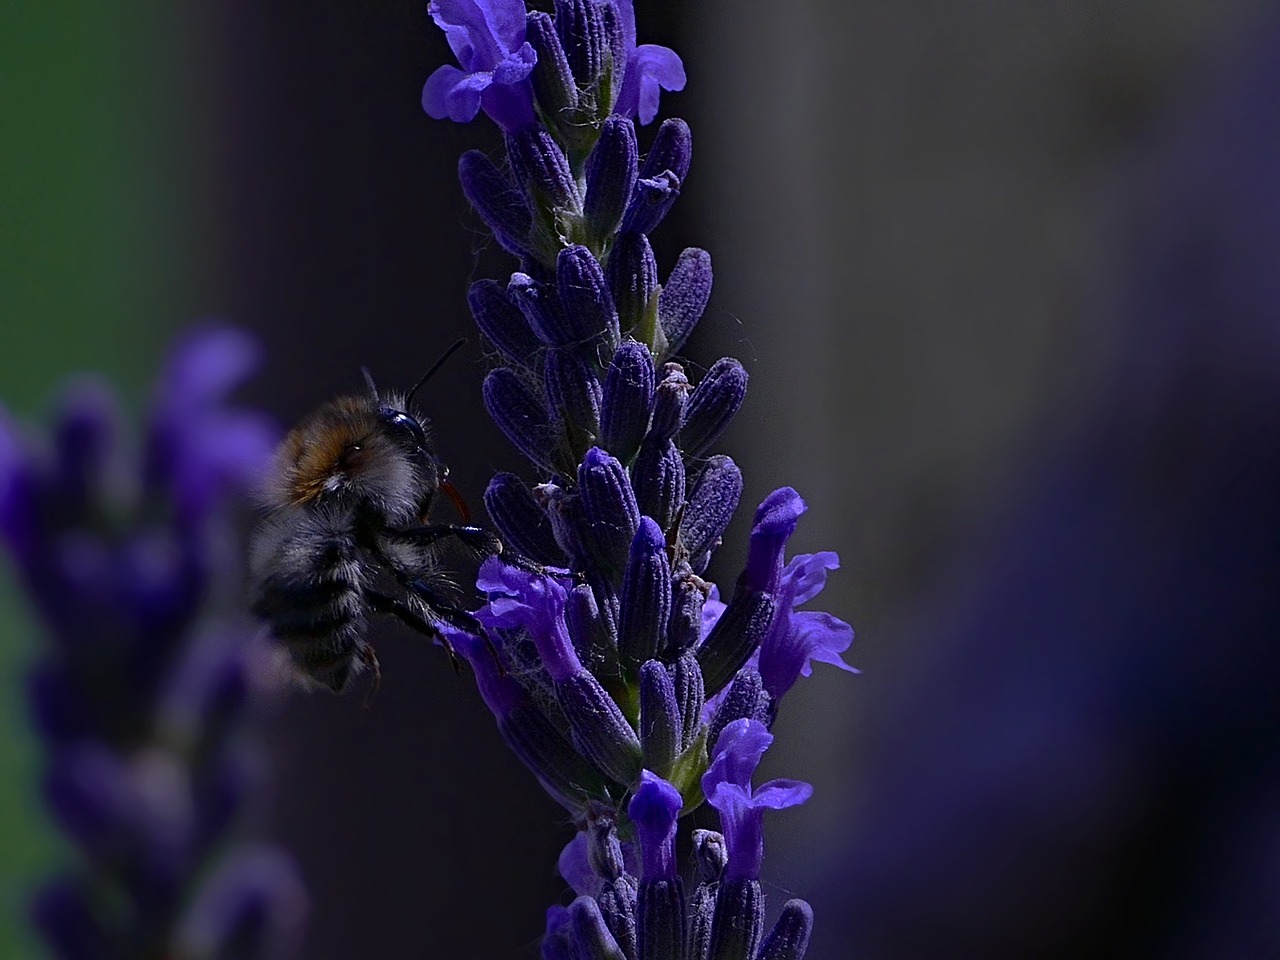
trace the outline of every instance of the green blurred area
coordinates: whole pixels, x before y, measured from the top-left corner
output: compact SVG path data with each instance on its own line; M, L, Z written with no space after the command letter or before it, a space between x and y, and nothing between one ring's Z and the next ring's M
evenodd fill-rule
M118 385L128 409L138 409L171 331L207 310L202 293L207 238L201 228L207 151L196 126L205 112L196 101L207 91L196 88L191 16L199 5L120 0L110 3L0 2L0 401L18 420L46 424L59 381L76 371L99 371ZM22 674L41 641L7 563L0 566L0 909L0 958L38 957L42 951L25 926L24 905L34 883L67 854L41 811L37 788L40 760L24 711Z

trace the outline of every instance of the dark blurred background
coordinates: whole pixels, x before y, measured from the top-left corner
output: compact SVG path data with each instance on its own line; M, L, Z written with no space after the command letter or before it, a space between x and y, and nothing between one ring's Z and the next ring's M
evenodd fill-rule
M1280 33L1263 0L1136 0L1130 3L636 2L640 41L669 44L685 58L688 91L663 97L663 114L686 117L695 132L695 163L680 204L654 237L663 274L686 244L712 251L717 292L687 355L699 366L731 353L752 371L749 401L722 445L744 468L747 504L788 483L811 504L793 548L839 550L844 564L821 601L857 629L855 678L820 668L788 698L763 774L812 780L814 800L769 822L765 876L772 905L804 895L818 911L813 957L1265 956L1278 954L1275 685L1277 433L1275 283L1280 236ZM215 315L251 328L267 347L263 374L244 397L291 421L331 394L358 387L362 363L384 384L409 385L468 326L467 281L510 271L461 200L454 169L464 148L498 146L489 127L432 121L420 111L421 82L449 55L421 0L121 2L110 11L22 2L1 5L0 399L22 416L37 417L59 376L102 368L139 404L168 337L184 323ZM300 858L315 902L304 957L411 956L534 957L544 909L564 892L552 866L570 828L506 750L467 678L453 675L442 652L393 627L380 636L383 690L369 711L354 697L294 696L265 731L276 768L273 829ZM34 639L11 590L0 645L5 737L0 738L0 956L34 955L16 918L24 890L60 851L38 811L16 677ZM421 395L456 484L475 507L494 469L521 469L479 404L480 359L474 341ZM712 573L731 581L750 517L744 508Z

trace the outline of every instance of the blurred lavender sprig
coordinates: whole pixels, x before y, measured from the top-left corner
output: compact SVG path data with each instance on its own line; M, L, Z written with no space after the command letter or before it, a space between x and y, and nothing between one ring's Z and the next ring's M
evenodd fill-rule
M273 958L288 956L305 908L303 891L290 859L272 846L240 840L238 829L260 780L252 744L244 738L243 723L259 692L251 628L216 615L218 590L230 587L237 554L228 538L229 500L255 480L272 449L277 431L267 418L228 406L228 396L256 364L256 345L238 330L210 329L190 335L175 347L155 391L139 451L132 446L113 391L100 381L82 381L65 390L51 438L28 436L0 415L0 535L47 637L27 677L32 722L46 750L43 790L49 814L80 854L78 862L44 884L32 902L32 918L55 956L72 960L95 958Z
M520 260L507 282L480 279L468 292L472 313L498 363L484 381L484 401L495 422L533 467L534 483L507 472L492 478L484 502L517 565L489 559L477 583L490 600L478 614L494 645L452 631L507 742L581 829L559 864L578 899L550 911L542 955L548 958L775 960L803 957L813 921L807 903L791 900L766 938L760 882L763 811L802 803L811 789L793 780L750 785L783 696L815 659L841 666L853 629L831 615L795 609L821 592L836 554L784 556L805 504L790 487L769 494L755 513L747 561L726 604L704 575L743 494L741 470L713 447L745 399L748 375L737 359L721 358L696 384L677 357L708 303L712 285L711 257L701 249L684 250L662 284L650 238L680 194L691 164L691 131L681 119L664 120L642 156L633 117L646 124L656 118L661 91L684 88L680 57L665 47L638 44L630 0L555 0L554 13L528 12L519 0L439 0L428 7L462 65L440 67L423 88L423 105L431 116L467 122L483 110L506 135L503 161L470 150L459 162L463 191L502 247ZM705 800L719 812L722 833L697 832L692 870L677 871L673 843L679 819Z

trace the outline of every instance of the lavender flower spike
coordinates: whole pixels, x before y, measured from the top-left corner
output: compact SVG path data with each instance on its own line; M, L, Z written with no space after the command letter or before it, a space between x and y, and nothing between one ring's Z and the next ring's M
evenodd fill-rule
M697 247L683 251L663 286L650 237L689 182L693 135L683 119L665 118L642 157L635 124L656 120L661 91L682 89L686 73L678 55L663 47L637 44L632 0L554 0L552 13L534 11L519 25L511 0L441 0L432 7L464 67L438 70L435 115L487 111L505 132L503 159L471 151L460 168L465 194L515 262L508 278L473 283L469 298L478 326L502 364L488 373L482 393L491 416L529 465L493 478L484 501L508 548L483 566L477 584L489 600L476 614L490 642L454 640L474 664L477 683L509 743L580 828L559 864L578 899L549 911L542 956L559 960L621 956L631 960L761 960L764 899L760 881L763 811L803 801L808 785L776 780L753 791L749 781L782 697L814 659L839 663L852 635L843 620L796 608L815 596L835 562L833 553L785 560L785 546L806 506L789 486L771 493L756 512L745 565L727 605L705 575L737 509L746 483L735 461L714 449L746 397L747 372L736 358L722 358L695 384L687 371L705 369L699 360L674 362L708 305L712 287L711 256ZM697 869L682 875L672 853L682 814L706 797L720 812L726 836L702 837ZM765 944L768 960L800 960L812 914L791 903ZM532 114L506 115L490 106L499 89L522 105L527 94ZM630 856L630 837L639 837L640 865ZM526 71L525 36L538 64Z
M111 391L98 384L69 391L51 449L24 440L0 414L0 534L49 637L27 680L32 718L47 751L44 793L50 815L78 850L82 861L40 889L32 905L32 918L58 957L121 956L287 956L296 938L306 903L295 869L279 850L240 843L232 826L251 808L257 782L241 732L262 691L254 681L257 653L249 627L201 619L206 600L234 571L225 569L217 545L227 534L227 502L264 468L274 444L274 429L262 415L229 407L227 397L256 362L256 345L238 330L200 330L180 341L158 383L140 454L129 448Z

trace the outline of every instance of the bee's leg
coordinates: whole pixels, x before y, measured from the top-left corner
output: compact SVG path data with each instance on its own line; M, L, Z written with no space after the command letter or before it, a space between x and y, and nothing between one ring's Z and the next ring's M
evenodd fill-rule
M381 674L379 661L373 648L367 644L363 644L358 654L363 663L371 670L373 678L372 684L365 696L364 707L368 709L372 701L379 691L381 682Z
M421 633L441 643L449 657L455 672L461 672L461 664L455 649L448 639L437 627L402 600L372 591L365 590L365 597L371 608L378 612L390 614L396 617L409 626Z
M568 570L564 568L545 565L513 551L507 551L502 554L504 563L527 572L548 577L556 577L561 579L570 578L577 582L585 582L585 574L581 571Z
M499 668L505 672L495 644L484 624L469 612L455 606L447 599L443 597L428 583L421 579L412 579L404 585L427 604L434 616L463 631L482 638L490 655Z
M424 525L404 528L388 531L386 535L399 541L429 547L447 539L453 539L481 555L494 555L503 553L502 542L490 531L478 527L443 524L426 524Z

